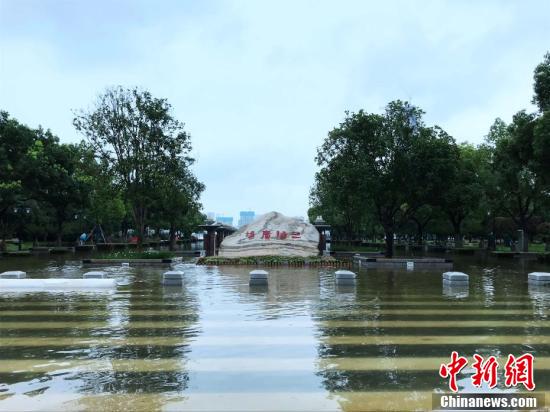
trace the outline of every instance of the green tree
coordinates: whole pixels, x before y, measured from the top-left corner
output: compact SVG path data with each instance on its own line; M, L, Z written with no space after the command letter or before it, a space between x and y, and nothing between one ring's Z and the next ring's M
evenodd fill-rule
M171 105L164 99L154 98L149 92L136 89L125 89L119 86L107 90L99 99L94 109L89 112L79 111L74 120L74 125L88 140L98 159L108 165L109 171L123 190L124 195L130 205L140 244L142 244L147 216L155 200L156 185L167 169L176 169L179 165L179 159L187 157L191 149L190 137L184 130L184 125L175 119L171 113Z
M389 102L384 115L368 114L363 111L348 113L346 118L340 126L331 131L318 152L316 160L321 169L321 174L333 174L335 170L346 170L347 175L356 176L356 183L349 188L343 185L342 190L347 189L360 194L366 206L370 204L385 234L386 242L386 256L391 257L393 253L394 235L414 214L419 207L428 203L428 199L439 194L449 173L447 163L453 156L456 148L453 139L438 127L427 128L422 121L422 110L403 101ZM335 202L342 207L343 202Z
M534 75L534 92L533 103L537 104L541 112L544 112L550 110L550 52L547 52L544 57L544 60L535 68Z
M541 116L537 118L535 128L534 126L533 145L533 152L536 162L535 167L547 183L550 182L550 110L546 110Z
M485 175L483 152L477 150L474 146L467 144L459 145L459 155L455 162L449 163L452 173L445 190L441 192L441 206L448 218L452 226L455 240L455 247L462 247L462 226L464 221L479 205L483 192L483 185L482 180Z
M201 193L204 189L204 185L196 179L189 169L190 163L190 159L183 160L181 158L178 167L166 170L166 174L159 180L157 185L155 210L159 219L167 224L169 229L169 244L170 250L175 250L176 242L176 233L178 229L190 234L193 228L203 222L202 217L200 213L201 205L199 201Z
M545 183L539 167L540 161L534 150L534 132L537 121L536 115L520 111L514 116L511 124L503 131L501 127L491 129L488 140L494 144L494 151L492 163L492 171L495 183L491 195L501 211L511 218L520 229L526 234L530 234L530 223L548 196L548 185ZM519 246L523 252L528 250L528 240L526 235L524 244Z
M122 189L110 171L109 166L104 159L101 161L95 157L95 153L93 149L84 144L81 144L81 150L84 157L83 168L83 174L90 187L89 200L89 205L83 212L83 217L87 224L94 225L101 225L103 230L112 233L121 229L121 224L128 212L123 195Z
M346 163L343 159L333 159L330 169L323 169L316 174L315 183L310 192L310 211L308 211L309 219L313 222L317 216L322 216L326 221L331 223L334 232L348 240L352 240L356 238L364 222L368 219L369 203L363 194L357 189L361 183L361 176L354 173L354 165Z
M90 188L89 180L83 173L83 155L79 146L70 144L60 144L59 139L50 132L39 129L37 133L37 143L34 148L32 166L38 172L32 191L33 198L46 203L50 205L54 213L53 217L56 227L56 236L57 244L61 246L64 224L74 220L74 215L88 206Z
M27 201L31 197L28 189L28 180L31 179L36 170L31 167L29 163L32 155L32 149L36 139L36 135L35 131L20 123L16 120L10 117L8 113L4 111L0 111L0 221L2 242L1 247L5 248L5 239L11 227L8 221L8 217L13 211L12 209L18 205Z

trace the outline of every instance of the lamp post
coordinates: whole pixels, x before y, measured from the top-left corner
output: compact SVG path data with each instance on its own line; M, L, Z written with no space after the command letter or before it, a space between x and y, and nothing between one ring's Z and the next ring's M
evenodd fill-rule
M206 231L206 233L203 237L203 241L205 253L206 256L216 256L216 240L217 230L221 225L214 221L209 219L203 225L199 225L199 229L200 228Z

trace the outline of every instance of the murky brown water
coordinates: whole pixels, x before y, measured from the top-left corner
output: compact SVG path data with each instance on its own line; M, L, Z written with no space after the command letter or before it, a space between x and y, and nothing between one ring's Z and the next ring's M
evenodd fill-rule
M165 268L141 268L113 267L103 268L120 283L114 293L0 293L0 410L343 410L347 411L431 409L431 393L448 390L448 383L437 375L440 363L449 361L453 349L470 359L474 353L497 355L502 365L508 353L519 355L528 352L535 355L535 380L538 392L550 390L550 288L529 288L526 281L527 272L550 268L527 262L462 258L454 267L471 275L468 291L442 289L440 272L370 270L360 272L356 288L337 288L331 270L269 269L269 289L249 289L247 268L224 267L220 268L178 264L175 268L186 271L184 287L161 287L160 278ZM79 278L92 268L83 268L73 256L56 260L45 258L11 258L0 261L0 270L26 270L28 278L55 277ZM469 368L459 378L461 390L472 390Z

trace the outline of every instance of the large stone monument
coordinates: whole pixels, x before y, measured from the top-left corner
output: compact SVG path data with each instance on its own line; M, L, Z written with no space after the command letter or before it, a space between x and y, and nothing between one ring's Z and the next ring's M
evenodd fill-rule
M231 258L239 257L272 255L277 256L296 256L305 257L318 255L319 232L313 225L296 218L289 218L277 212L271 212L259 217L255 220L224 239L220 247L219 256Z

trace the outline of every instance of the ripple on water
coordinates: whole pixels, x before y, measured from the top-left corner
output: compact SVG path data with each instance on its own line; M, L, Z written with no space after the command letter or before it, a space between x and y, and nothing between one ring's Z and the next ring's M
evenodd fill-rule
M100 268L119 283L115 293L0 293L0 409L38 409L42 405L60 405L60 409L130 406L143 410L215 406L220 410L246 405L279 409L358 410L366 407L385 409L406 403L422 409L431 408L431 392L445 390L447 384L438 376L438 367L455 350L471 359L473 353L502 357L529 352L537 356L535 377L538 389L550 390L550 289L527 286L525 269L488 262L486 266L467 260L457 262L458 269L470 274L470 284L465 292L442 289L440 272L360 271L356 287L336 288L333 271L270 267L269 288L251 289L248 284L249 267L198 267L182 261L173 267L186 273L183 287L174 288L161 287L160 278L164 269L114 266ZM75 260L33 258L20 264L30 277L81 277L86 270ZM458 382L463 389L471 391L470 370L465 370Z

